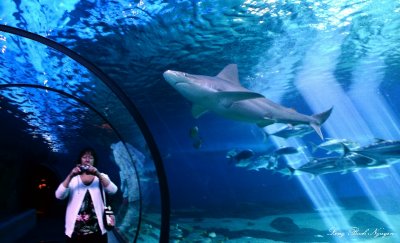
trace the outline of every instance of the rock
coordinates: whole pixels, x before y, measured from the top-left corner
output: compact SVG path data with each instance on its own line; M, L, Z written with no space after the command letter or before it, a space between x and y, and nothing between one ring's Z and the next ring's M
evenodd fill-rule
M289 233L295 232L299 230L299 227L295 224L291 218L287 217L277 217L279 218L275 218L270 224L270 226L279 231Z
M361 231L379 229L384 229L388 231L390 231L388 225L384 222L372 215L368 213L364 212L357 212L352 215L352 216L349 221L350 225L353 227L360 229Z

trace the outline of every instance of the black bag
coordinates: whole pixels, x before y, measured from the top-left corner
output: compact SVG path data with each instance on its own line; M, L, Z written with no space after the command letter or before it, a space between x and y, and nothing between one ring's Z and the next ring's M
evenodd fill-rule
M107 206L106 200L106 196L103 188L100 181L100 187L102 192L102 196L104 204L103 219L103 223L106 230L108 231L112 230L115 226L115 216L113 211L112 210L111 206Z
M103 221L105 229L109 231L110 230L112 230L115 226L115 217L114 213L111 208L111 206L105 206L105 208L103 214Z

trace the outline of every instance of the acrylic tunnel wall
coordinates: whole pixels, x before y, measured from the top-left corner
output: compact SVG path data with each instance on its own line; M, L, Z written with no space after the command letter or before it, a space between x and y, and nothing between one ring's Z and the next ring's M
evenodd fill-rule
M1 163L1 217L3 225L25 211L34 209L37 223L44 218L51 218L57 222L52 226L48 224L44 227L53 227L52 232L63 232L63 228L65 203L54 200L54 192L56 188L77 163L77 157L80 150L85 147L93 147L99 155L98 170L106 173L119 189L116 195L107 197L115 212L117 225L113 233L120 242L132 242L151 234L153 239L160 239L166 237L161 228L167 226L163 225L163 203L167 204L165 197L166 193L159 180L161 167L156 168L157 150L152 143L152 139L144 124L138 125L137 120L141 118L131 103L124 103L123 97L114 90L110 80L82 57L64 47L39 36L17 29L5 27L7 32L0 32L4 50L0 56L0 74ZM35 235L37 241L60 241L59 235L50 234L44 230L41 236L39 232ZM142 218L148 214L152 215L153 223L143 223ZM2 228L2 240L10 239ZM22 237L27 229L16 234Z
M32 204L28 203L35 188L23 188L25 180L37 188L58 183L74 163L76 150L87 144L95 146L101 154L101 168L117 182L121 190L113 202L120 215L117 230L124 232L122 240L145 242L161 241L164 234L172 242L400 242L400 95L400 2L391 0L284 0L234 0L171 1L161 0L62 0L3 0L0 6L0 25L13 26L50 39L74 51L100 68L93 71L52 48L18 36L0 32L0 77L1 149L4 153L0 187L11 196L2 202L5 209L35 208L39 220L48 205L38 199ZM123 172L133 169L120 170L114 153L120 140L127 145L119 154L129 151L136 179L125 182ZM125 189L139 185L139 215L136 232L125 228L123 216L130 217L137 212L137 205L129 207L129 195L123 195ZM131 100L137 106L155 141L147 138L148 134L129 107ZM184 72L185 79L165 79L166 70ZM332 112L322 125L319 114L332 108ZM298 113L305 115L312 123L300 124ZM255 120L248 116L251 109L259 111ZM55 208L65 209L63 202L54 201ZM182 81L191 81L200 86L198 90ZM117 85L102 81L108 75ZM145 157L144 165L136 164L141 158ZM154 152L154 142L161 152ZM158 167L165 167L165 176Z

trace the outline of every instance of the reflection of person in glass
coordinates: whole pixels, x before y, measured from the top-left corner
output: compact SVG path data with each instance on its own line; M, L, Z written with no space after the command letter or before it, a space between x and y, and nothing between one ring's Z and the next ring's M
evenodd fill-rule
M107 232L104 227L103 222L103 217L104 205L100 183L106 193L113 194L117 192L117 186L109 179L108 175L99 172L95 166L97 161L96 154L93 149L88 148L81 151L79 158L80 164L73 168L72 170L56 190L55 194L58 199L64 199L69 196L66 212L65 225L65 231L67 242L107 242Z
M134 237L135 225L138 219L139 201L139 187L135 169L134 164L141 169L145 158L143 154L129 144L124 145L121 141L110 146L113 151L114 159L120 170L121 187L121 191L123 195L123 201L122 208L126 209L124 215L121 215L121 223L118 228L120 231L124 232L126 237L129 239Z

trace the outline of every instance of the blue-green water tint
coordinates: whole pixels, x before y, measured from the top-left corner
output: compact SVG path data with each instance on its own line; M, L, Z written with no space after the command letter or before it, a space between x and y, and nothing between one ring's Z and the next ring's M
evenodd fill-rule
M155 136L163 157L170 189L172 210L171 237L191 241L197 237L217 240L258 238L266 240L301 241L305 242L362 240L372 238L349 231L349 226L392 233L390 240L398 240L400 227L394 218L398 213L399 188L398 165L376 169L361 169L356 172L325 174L312 179L307 174L290 177L268 170L250 171L235 166L226 159L227 152L233 149L252 149L258 157L282 146L301 148L301 153L280 158L280 162L297 168L313 157L334 156L319 150L312 152L312 145L323 142L314 133L298 138L283 139L265 135L263 130L254 125L227 120L210 113L196 120L190 115L190 104L163 80L162 73L169 69L214 76L228 63L238 63L240 80L245 87L262 94L273 101L306 114L314 114L334 106L333 113L321 130L326 138L347 139L364 146L374 142L376 138L400 141L399 106L400 34L400 4L396 1L333 1L66 1L59 3L48 1L3 1L0 10L0 23L18 27L48 37L76 51L92 61L111 76L138 106ZM26 70L35 70L34 79L41 83L48 79L48 73L67 76L74 68L66 68L62 58L50 58L47 64L36 53L44 51L27 44L14 44L14 38L1 35L2 58L17 49L23 50L24 55L9 57L18 60L18 68L1 67L2 83L12 83L14 78L33 77ZM79 75L67 82L79 92L90 86L90 77ZM194 148L189 132L195 125L202 145ZM154 224L147 222L142 227L151 235ZM132 136L132 143L145 147L142 139ZM34 124L36 132L49 133L42 125ZM121 113L118 108L109 106L114 115ZM271 134L278 127L270 126L265 130ZM100 97L95 97L94 104L103 104ZM71 122L74 115L61 118ZM65 108L61 105L56 105L60 112ZM118 142L113 139L105 139L111 143ZM50 131L54 137L58 131ZM340 232L347 234L340 238Z

